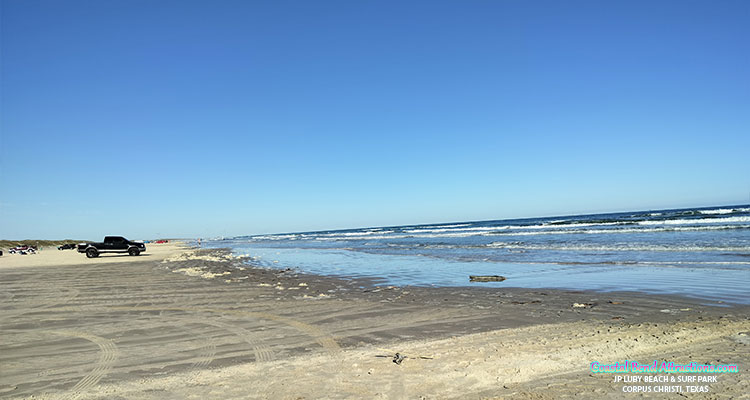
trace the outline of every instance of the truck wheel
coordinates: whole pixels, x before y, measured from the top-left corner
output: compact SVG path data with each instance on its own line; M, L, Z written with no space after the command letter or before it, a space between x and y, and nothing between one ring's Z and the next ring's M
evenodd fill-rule
M131 248L130 248L128 252L130 256L138 256L140 254L140 250L137 248L133 248L135 247Z
M99 254L97 250L92 248L86 251L86 256L89 258L93 258L98 257Z

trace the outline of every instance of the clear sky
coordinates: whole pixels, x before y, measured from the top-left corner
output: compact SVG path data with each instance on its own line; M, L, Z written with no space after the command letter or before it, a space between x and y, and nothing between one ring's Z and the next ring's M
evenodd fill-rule
M136 238L217 236L343 228L749 203L750 187L750 1L272 1L2 0L2 95L0 151L0 239L45 238L97 239L108 233Z

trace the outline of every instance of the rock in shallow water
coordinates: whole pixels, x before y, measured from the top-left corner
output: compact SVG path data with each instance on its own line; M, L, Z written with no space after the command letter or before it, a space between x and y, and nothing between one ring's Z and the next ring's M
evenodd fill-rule
M491 275L489 276L469 276L470 283L471 282L498 282L506 280L506 278L502 276L496 275Z

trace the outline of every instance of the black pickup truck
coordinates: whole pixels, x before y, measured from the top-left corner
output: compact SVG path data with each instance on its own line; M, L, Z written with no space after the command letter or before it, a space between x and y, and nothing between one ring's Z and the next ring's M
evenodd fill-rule
M138 242L132 242L123 237L117 236L106 236L103 242L99 243L79 243L76 250L80 253L85 253L88 258L93 258L98 257L100 253L127 253L132 256L138 256L141 252L145 252L146 250L145 244Z

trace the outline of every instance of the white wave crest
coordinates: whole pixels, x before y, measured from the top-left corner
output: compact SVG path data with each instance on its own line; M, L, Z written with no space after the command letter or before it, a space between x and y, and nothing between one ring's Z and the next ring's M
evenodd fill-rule
M720 225L722 226L672 227L634 228L610 229L596 229L574 230L561 230L539 231L503 232L493 232L488 235L494 236L524 236L539 235L562 234L610 234L633 233L647 233L656 232L679 231L706 231L732 229L750 229L750 225Z
M750 252L750 247L746 246L689 246L651 245L633 243L627 244L625 243L617 245L596 245L574 244L543 244L494 242L487 245L487 247L520 250L549 250L572 251L600 251L604 252L613 251L648 251L671 252L698 252L711 251L734 252Z
M431 228L456 228L469 226L472 224L466 223L464 223L462 224L441 225L436 225Z
M430 229L432 228L424 229L408 229L401 231L407 233L431 233L454 232L459 232L482 231L491 231L499 229L505 227L474 227L472 228L444 228Z
M693 219L679 219L669 220L647 221L642 221L636 222L640 225L684 225L707 224L722 224L737 223L750 222L750 217L746 216L737 216L733 217L715 218Z
M699 210L699 213L704 214L712 215L715 214L730 214L736 211L734 210L736 209L714 209L710 210Z

